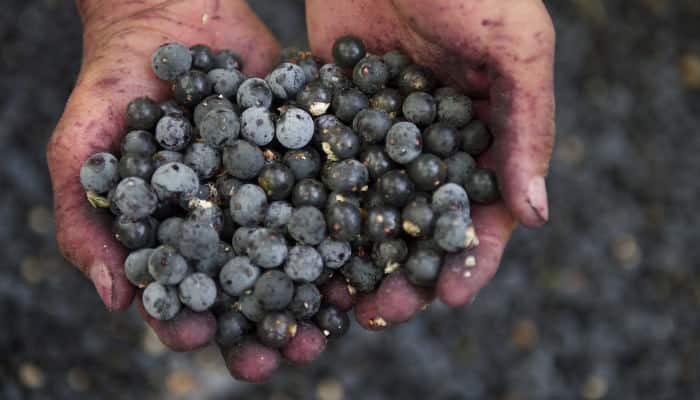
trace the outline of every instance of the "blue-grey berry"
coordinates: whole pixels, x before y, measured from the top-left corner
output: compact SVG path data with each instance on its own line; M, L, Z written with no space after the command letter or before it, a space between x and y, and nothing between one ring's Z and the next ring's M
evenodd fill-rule
M443 158L449 157L452 154L458 149L459 143L459 138L455 129L442 123L434 123L427 127L423 132L424 152L430 153Z
M217 68L209 71L207 74L208 79L212 82L212 89L214 93L221 95L227 98L231 98L235 96L240 86L245 79L245 77L238 69L227 69Z
M254 238L249 242L248 249L248 253L251 260L257 265L263 268L274 268L280 266L287 257L288 253L287 245L284 236L276 232L265 229L260 237Z
M153 250L150 255L148 261L148 270L152 277L157 281L165 285L175 285L182 281L189 272L188 264L183 256L179 254L174 247L167 245L161 245Z
M310 246L298 245L293 247L289 250L287 259L284 265L284 271L291 279L297 282L312 282L319 277L323 269L323 261L321 256L316 249Z
M220 51L214 56L214 68L233 69L242 70L244 63L242 56L238 53L234 51L229 49L224 50Z
M456 152L445 160L447 167L447 175L446 182L455 183L462 186L466 184L469 174L476 169L476 162L472 156L464 152Z
M240 122L237 114L232 110L224 108L215 108L208 112L203 118L199 126L200 134L205 141L212 146L218 148L225 146L234 144L239 135L240 129Z
M471 99L463 95L449 95L439 100L437 108L437 115L440 122L456 128L460 128L468 124L471 120L473 115Z
M305 283L300 285L296 286L292 301L289 306L289 310L294 314L294 317L300 320L310 319L317 313L320 308L321 302L321 295L316 285L309 283Z
M302 244L313 245L317 245L326 237L326 224L324 216L322 212L316 208L308 206L298 208L294 211L288 223L287 228L288 233L293 239Z
M389 78L392 79L398 76L401 71L406 67L411 64L411 59L406 54L399 50L393 50L384 54L382 58L386 65L388 70Z
M200 179L205 179L213 177L219 170L221 166L221 154L217 149L206 143L194 142L187 149L184 156L183 162L195 171Z
M252 226L240 226L234 233L232 240L232 244L235 254L239 256L246 256L248 253L248 247L252 237L255 230L260 228Z
M261 273L260 268L252 263L248 257L242 256L237 256L228 261L221 269L219 276L219 281L223 290L227 293L233 296L241 296L247 291L252 289Z
M355 117L360 111L369 107L369 101L367 97L363 92L356 88L348 88L337 91L335 94L332 101L332 110L339 119L345 123L351 123Z
M306 82L306 77L302 68L295 64L289 63L282 63L273 70L268 76L266 80L272 92L278 99L283 100L293 99L296 95L304 86Z
M386 153L382 147L378 145L371 145L364 148L358 159L367 169L371 179L375 180L383 175L392 169L396 167L396 165L390 157Z
M405 98L402 108L403 114L405 118L419 126L426 126L432 123L436 117L437 109L435 99L429 94L425 92L413 92Z
M276 136L278 141L285 147L289 149L299 149L307 145L312 139L314 132L314 122L311 116L305 111L299 108L293 107L289 107L286 111L281 114L276 127Z
M100 194L109 192L113 188L119 183L118 160L110 153L102 152L91 155L82 165L80 171L80 181L83 187L87 190Z
M391 127L387 134L385 146L385 150L391 159L400 164L408 164L420 155L422 150L423 144L421 133L417 126L410 122L398 122Z
M412 284L419 286L434 286L438 279L442 263L442 258L440 252L427 248L422 248L412 252L404 266L407 278Z
M162 80L172 80L181 74L189 70L192 63L192 56L190 50L186 47L178 43L168 43L162 45L155 50L151 58L151 67L157 77Z
M217 277L224 264L234 257L233 249L231 245L221 240L218 245L216 253L211 257L201 260L194 260L192 263L193 268L198 272L204 273L213 277Z
M196 312L202 312L207 310L213 306L216 300L217 290L214 280L204 273L196 272L184 278L179 284L178 289L179 297L180 301L190 309Z
M146 130L151 131L155 128L156 124L163 114L163 112L160 106L148 97L139 97L129 102L127 106L126 112L127 126L133 129L140 130Z
M292 315L287 312L273 312L266 315L257 325L256 333L258 341L265 346L272 348L282 348L296 335L297 329L297 324Z
M486 169L475 169L466 178L464 186L471 200L481 204L491 204L500 199L500 192L496 175L493 171Z
M291 217L293 210L292 205L286 201L275 201L270 203L266 211L263 223L265 227L274 231L282 233L286 232L287 223Z
M339 202L326 207L326 222L331 235L335 240L353 241L360 235L362 226L362 220L359 208L348 202Z
M333 269L337 269L343 266L350 258L352 254L352 250L349 242L330 239L331 238L327 238L322 241L318 247L318 250L323 260L325 267Z
M319 80L308 83L302 90L297 93L296 100L296 105L307 111L313 116L319 116L325 114L331 104L333 96L333 92L332 89Z
M370 260L360 257L354 256L342 267L341 271L347 282L359 292L368 292L373 290L379 283L382 279L384 275L383 269L375 265Z
M186 117L171 114L165 116L160 119L156 127L155 137L161 147L167 150L178 151L183 150L189 143L192 137L192 126Z
M483 153L487 149L489 148L493 140L492 134L489 131L484 123L478 120L474 120L458 131L462 150L473 156L477 156Z
M130 177L122 180L115 189L113 200L122 214L130 218L137 219L150 215L155 211L158 204L158 198L155 192L147 182L140 178L136 177Z
M213 68L214 62L214 53L211 48L203 44L197 44L189 48L192 56L192 68L206 72Z
M241 136L245 139L259 146L264 146L268 144L274 139L275 131L275 126L274 115L271 111L264 107L250 107L241 113Z
M254 296L256 296L264 309L269 311L282 310L288 306L292 299L294 291L294 285L291 279L283 272L274 268L262 274L255 284L254 289Z
M377 143L384 141L388 131L392 125L392 120L388 113L384 110L371 108L360 111L355 117L353 121L353 128L360 136L364 143L370 144Z
M389 71L387 66L383 59L374 55L367 55L356 64L353 69L353 83L364 92L368 94L373 94L382 89L389 79Z
M113 226L113 232L116 239L124 246L132 250L154 246L156 243L156 234L158 223L154 218L149 217L138 219L132 219L124 215L119 215L115 220Z
M178 162L171 162L163 165L154 172L151 178L151 184L161 202L176 201L182 198L188 199L196 195L199 188L199 180L196 172L186 165Z
M193 121L195 125L201 129L201 123L205 116L211 111L215 109L225 109L235 111L235 105L222 95L215 94L207 97L195 106L193 114Z
M158 282L152 282L147 286L142 295L142 301L147 314L158 320L165 321L173 319L180 312L181 305L176 288L164 285Z
M233 346L242 340L246 333L252 329L251 323L246 319L244 315L237 311L231 310L218 316L217 321L217 331L215 337L216 342L221 346L225 347L229 347Z
M143 288L153 281L153 278L150 274L148 267L148 260L153 250L149 248L144 248L131 252L126 258L124 262L124 271L126 276L130 283L139 288Z
M319 152L309 146L305 148L287 151L283 157L283 161L292 171L297 181L307 178L312 178L317 175L321 168L321 158Z
M257 185L249 184L245 184L231 197L230 204L230 211L234 221L238 224L244 226L252 226L257 225L262 222L264 217L267 206L267 198L263 189Z
M470 217L461 211L450 211L441 215L437 220L435 225L434 238L435 242L444 250L448 252L455 252L464 249L472 248L478 244L478 240Z
M163 165L172 162L182 162L183 158L183 154L179 152L167 150L163 150L156 152L152 157L154 169L158 169Z
M173 96L177 102L186 106L192 107L211 94L211 83L205 73L198 70L191 70L177 76L172 86Z
M129 154L150 157L158 150L157 144L154 137L150 132L143 130L134 130L127 133L127 134L122 140L121 147L122 155Z
M359 37L352 35L345 35L335 39L332 49L332 55L335 62L343 68L351 68L365 56L366 50L364 43Z
M460 211L469 215L469 199L465 190L459 185L452 183L448 183L439 187L432 195L432 206L435 212L439 215L449 211Z
M127 154L122 155L119 161L119 167L118 165L119 174L122 178L137 177L149 181L155 169L153 161L151 157L134 154Z
M187 220L211 227L218 232L222 229L224 221L224 213L220 207L215 203L207 200L203 200L196 198L194 198L189 201L189 207L190 211L187 217Z
M255 294L247 294L240 297L237 305L237 309L249 320L254 322L258 322L262 320L266 313L260 300Z
M319 70L319 78L325 85L329 87L335 92L350 86L351 82L345 75L342 69L338 65L334 64L324 64Z
M322 168L322 182L331 190L337 192L355 192L364 191L369 181L369 174L366 167L358 161L353 159L347 159L330 165L326 168Z
M224 166L229 174L236 178L246 180L256 177L265 164L265 159L263 153L259 147L245 140L236 140L232 145L224 148L222 161Z
M181 227L181 234L178 248L181 254L189 259L198 260L202 260L207 259L215 255L218 249L219 238L218 233L212 226L195 221L189 220L185 220Z
M272 102L273 96L272 92L266 81L260 78L255 77L246 79L239 87L236 98L239 106L243 109L251 107L262 107L269 108Z

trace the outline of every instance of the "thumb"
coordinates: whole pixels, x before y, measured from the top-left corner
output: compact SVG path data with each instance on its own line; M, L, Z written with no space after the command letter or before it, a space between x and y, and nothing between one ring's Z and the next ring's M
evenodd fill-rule
M497 162L502 194L507 206L517 220L527 226L538 227L546 223L549 217L548 204L545 179L554 142L555 127L554 122L553 66L554 44L554 33L550 23L541 25L542 30L536 30L529 36L523 35L519 41L511 42L519 48L495 56L496 71L491 88L491 102L490 119L495 138L493 154Z

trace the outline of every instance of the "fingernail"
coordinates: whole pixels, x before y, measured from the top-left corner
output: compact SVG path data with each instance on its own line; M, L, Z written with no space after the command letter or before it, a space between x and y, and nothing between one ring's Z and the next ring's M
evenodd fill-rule
M113 301L112 297L113 291L113 280L108 267L102 263L96 263L91 266L89 273L89 275L97 291L106 307L111 311L113 308Z
M528 203L541 222L542 225L548 221L548 204L546 186L544 177L536 177L530 180L528 188Z

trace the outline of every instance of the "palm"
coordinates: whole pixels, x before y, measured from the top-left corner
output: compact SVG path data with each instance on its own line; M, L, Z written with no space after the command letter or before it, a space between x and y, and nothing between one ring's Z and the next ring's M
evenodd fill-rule
M475 253L478 267L466 272L465 253L448 259L437 289L438 296L449 305L466 304L494 274L504 247L517 219L529 226L540 226L547 218L546 201L532 201L529 188L532 176L544 176L553 140L553 105L551 76L553 48L553 35L546 11L540 1L464 1L442 0L428 4L417 0L330 2L307 0L307 17L311 50L326 60L331 60L331 47L335 38L350 33L363 38L370 52L379 54L399 47L417 63L429 67L445 82L461 88L475 100L477 115L489 124L496 137L494 146L478 162L497 171L505 201L489 207L474 207L473 218L481 243Z

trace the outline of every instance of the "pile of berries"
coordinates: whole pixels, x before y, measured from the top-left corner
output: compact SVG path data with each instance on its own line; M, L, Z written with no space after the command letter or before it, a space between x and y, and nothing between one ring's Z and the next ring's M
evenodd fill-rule
M280 63L266 78L246 77L241 71L243 59L231 50L216 52L201 44L188 48L176 43L162 45L152 56L152 69L158 78L172 82L172 99L159 104L145 96L132 100L125 111L129 130L121 144L120 157L104 152L92 155L81 167L80 179L93 206L108 209L115 215L114 237L131 251L123 264L130 283L143 289L142 298L146 313L159 320L173 319L184 306L196 312L211 310L218 318L217 342L228 347L253 334L264 345L280 349L295 335L298 321L314 322L328 338L343 335L349 327L348 315L322 295L321 287L331 279L343 278L351 292L371 292L395 269L402 269L412 284L425 287L435 285L445 253L472 248L479 243L470 217L470 202L491 203L500 197L494 173L477 167L474 158L489 148L493 138L483 123L473 118L471 100L451 87L437 87L433 74L396 50L380 56L366 53L362 40L349 35L336 40L333 49L334 64L321 65L310 53L283 50Z

